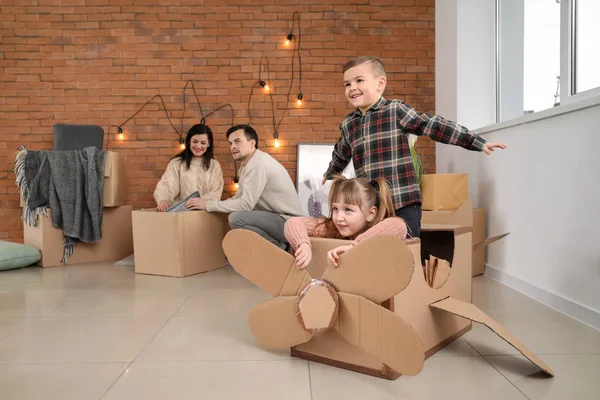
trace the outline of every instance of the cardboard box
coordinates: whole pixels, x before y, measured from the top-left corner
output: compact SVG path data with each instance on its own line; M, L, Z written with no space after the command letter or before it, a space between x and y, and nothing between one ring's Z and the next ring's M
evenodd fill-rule
M438 290L430 289L426 282L423 268L415 268L414 273L415 278L408 287L388 302L381 304L399 315L408 316L414 329L422 340L426 359L471 329L471 321L449 314L433 313L428 309L429 304L441 298L452 296L466 302L471 302L471 228L448 225L422 225L421 239L413 239L406 242L412 254L416 266L422 265L422 261L432 255L450 261L453 270L446 283ZM292 356L323 363L382 378L393 380L401 376L375 357L349 344L335 330L330 330L306 343L293 347L291 351ZM313 247L313 258L308 268L315 272L326 269L325 253L332 248L345 244L343 240L321 239L314 239L310 240Z
M366 239L341 256L337 268L327 267L321 277L313 277L305 270L295 268L293 256L274 246L253 232L245 230L235 230L228 233L223 242L226 255L235 270L274 297L255 306L249 313L249 327L260 344L269 348L291 347L294 356L388 379L395 379L401 374L416 375L423 369L424 360L471 329L472 320L486 325L549 375L553 375L552 370L495 321L471 304L471 275L472 237L470 228L446 225L424 225L421 240L403 241L395 237L385 235ZM444 284L436 286L427 284L423 268L423 260L436 257L450 263L450 272ZM334 247L348 242L342 241L319 241L323 250L325 242ZM319 262L327 255L314 253L317 246L313 246L313 260ZM311 269L316 272L320 267L312 265Z
M422 213L421 224L430 224L440 225L438 224L456 225L469 227L473 227L473 210L471 198L467 198L456 210L430 211L423 210Z
M468 174L426 174L422 176L421 186L422 202L422 209L428 211L457 210L468 198Z
M111 151L107 151L106 154L104 172L104 181L103 204L104 207L116 207L125 205L127 196L126 175L125 161L123 156L119 153ZM20 207L22 207L26 204L22 197L20 199Z
M104 208L102 226L102 239L95 243L77 243L74 247L74 251L67 261L66 265L118 260L125 258L133 253L133 242L131 218L132 206L120 206L122 207ZM62 231L53 227L50 217L51 209L48 216L38 215L38 220L35 227L30 227L24 223L24 243L37 248L41 251L42 255L39 266L46 267L62 266L63 246L64 235Z
M174 212L158 212L154 209L148 210L137 210L133 212L133 236L135 260L135 273L178 277L182 277L222 268L225 264L225 257L222 247L222 241L225 235L226 227L226 214L216 213L211 213L204 211Z
M488 245L503 238L510 233L506 233L486 239L486 222L485 209L481 208L473 209L471 200L467 199L457 210L449 211L422 211L422 224L442 224L472 227L472 236L473 240L472 245L472 275L475 276L483 274L485 269L486 251Z

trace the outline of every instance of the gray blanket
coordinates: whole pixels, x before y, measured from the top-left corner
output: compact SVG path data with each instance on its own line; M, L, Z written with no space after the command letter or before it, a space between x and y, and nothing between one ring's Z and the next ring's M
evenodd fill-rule
M17 185L26 203L23 209L23 221L29 226L35 226L37 222L37 213L46 213L50 207L52 223L55 228L64 231L64 247L62 263L66 263L72 254L74 244L78 242L94 243L102 239L103 196L105 151L99 151L94 147L88 147L82 150L62 151L32 151L21 147L16 159L14 169L17 179Z

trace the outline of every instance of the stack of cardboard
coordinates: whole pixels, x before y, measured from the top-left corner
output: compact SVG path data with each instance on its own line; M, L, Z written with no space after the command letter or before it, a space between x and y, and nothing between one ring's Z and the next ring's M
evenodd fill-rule
M486 222L485 209L481 208L473 209L471 201L468 197L468 174L434 174L423 176L422 191L423 205L422 224L439 224L458 225L472 228L472 272L473 276L483 274L485 269L486 251L488 245L505 237L508 233L486 238Z
M120 154L112 151L106 151L104 179L102 239L95 243L76 243L72 256L67 260L67 265L118 260L133 254L132 226L131 222L132 206L124 206L127 194L124 157ZM24 224L24 243L37 248L41 251L42 255L39 265L43 267L51 267L63 265L61 261L63 253L63 232L53 227L50 216L51 209L48 216L38 215L37 225L33 227ZM25 200L21 199L21 207Z

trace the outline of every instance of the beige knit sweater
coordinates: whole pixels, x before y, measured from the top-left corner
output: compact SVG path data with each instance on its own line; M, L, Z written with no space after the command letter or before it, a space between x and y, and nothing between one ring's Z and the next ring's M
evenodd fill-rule
M224 183L221 167L217 160L212 159L208 171L202 165L202 158L194 157L191 162L189 171L186 167L185 163L178 159L172 159L169 163L165 172L158 183L154 192L154 198L157 204L163 200L167 201L169 206L185 198L195 191L199 191L201 198L208 200L220 200L223 190Z
M246 165L239 170L239 188L234 197L223 201L209 201L206 205L207 211L228 213L240 211L265 211L278 214L286 219L292 216L299 216L303 215L299 198L293 183L287 170L275 159L267 153L257 149Z

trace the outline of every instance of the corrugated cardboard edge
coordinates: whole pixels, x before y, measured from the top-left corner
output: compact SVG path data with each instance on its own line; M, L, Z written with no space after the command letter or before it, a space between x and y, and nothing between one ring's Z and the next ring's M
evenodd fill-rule
M511 233L509 232L491 238L489 238L482 242L474 245L473 248L473 250L483 247L500 240L509 235Z
M430 307L446 311L453 314L466 318L472 321L481 323L485 325L500 337L515 348L524 356L549 375L553 377L555 372L532 352L527 348L515 337L511 334L499 323L490 317L473 304L468 303L449 297L430 304Z
M447 224L456 225L473 226L473 210L472 201L469 197L457 210L453 210L431 211L423 210L421 221L424 224Z

